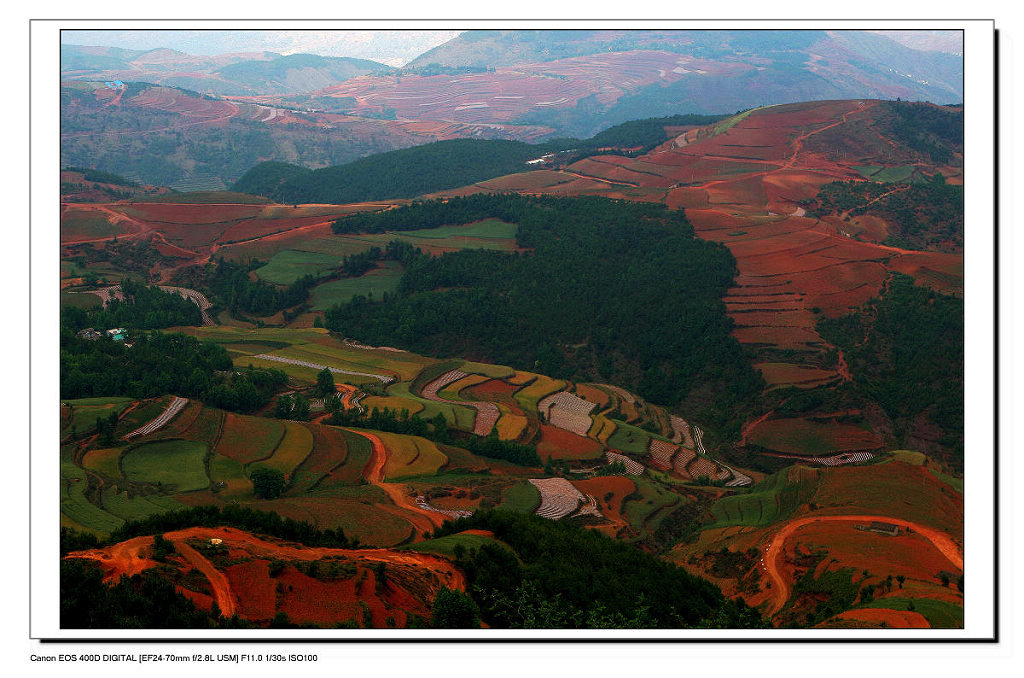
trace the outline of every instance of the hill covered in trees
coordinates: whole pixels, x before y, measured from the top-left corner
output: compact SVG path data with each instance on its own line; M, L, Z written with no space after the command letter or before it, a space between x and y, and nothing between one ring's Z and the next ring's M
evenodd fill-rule
M518 224L518 245L533 252L522 255L472 249L432 258L408 247L388 248L406 267L397 292L379 303L360 296L325 313L326 327L370 344L394 345L438 357L463 356L582 381L608 381L634 389L647 400L673 407L682 406L699 421L732 438L763 385L734 337L721 298L732 282L735 262L725 246L697 239L683 213L657 205L622 202L598 198L529 198L513 195L478 195L446 202L428 202L385 212L376 218L392 221L402 219L439 225L450 208L450 223L465 223L489 216ZM359 216L362 225L375 217Z
M250 169L234 185L232 190L269 197L282 203L323 202L342 203L395 198L408 198L474 183L507 174L536 169L525 162L550 153L559 153L558 162L570 162L597 152L606 152L610 149L634 149L638 153L649 150L667 139L666 127L709 124L726 117L719 115L693 115L687 114L631 121L608 128L589 139L562 138L536 144L504 140L460 139L443 141L372 155L343 165L314 170L283 162L264 162Z
M958 470L962 470L964 442L964 303L962 298L944 295L916 285L910 276L893 274L884 293L853 313L834 319L820 319L817 329L824 338L844 350L854 379L852 388L857 396L878 403L890 420L898 445L939 455Z

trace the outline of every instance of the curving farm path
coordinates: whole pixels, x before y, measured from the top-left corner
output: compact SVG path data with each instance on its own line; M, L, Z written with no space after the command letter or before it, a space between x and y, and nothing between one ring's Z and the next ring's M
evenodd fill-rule
M368 482L381 488L389 497L395 505L403 510L402 517L414 527L418 533L433 531L434 527L440 527L445 521L445 516L437 512L424 509L417 505L414 499L405 493L399 485L392 483L385 482L384 471L387 460L387 450L382 440L376 435L357 429L344 429L365 438L371 443L371 456L364 470L364 476Z
M790 583L780 572L779 561L783 553L785 541L799 528L809 524L820 522L848 522L869 523L873 521L885 522L904 528L909 528L929 541L956 569L963 570L963 560L962 549L947 533L899 518L885 516L853 515L810 516L796 519L785 524L772 538L764 552L763 563L772 584L768 616L774 615L782 609L789 597L791 588Z
M166 534L165 538L173 542L178 553L191 565L202 573L209 582L218 606L224 616L230 617L236 613L236 598L232 591L227 577L194 548L185 542L186 538L193 536L190 530L183 530Z

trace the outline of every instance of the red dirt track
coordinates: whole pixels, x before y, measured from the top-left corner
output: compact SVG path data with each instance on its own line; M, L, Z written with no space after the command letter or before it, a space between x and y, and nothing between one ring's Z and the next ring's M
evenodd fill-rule
M926 539L958 570L963 571L963 559L962 548L956 544L950 536L941 531L902 519L885 516L859 515L834 515L832 516L808 516L788 522L775 534L764 552L763 563L772 585L769 598L769 616L782 609L789 597L791 586L789 579L781 574L780 561L785 543L799 528L813 523L834 521L839 522L854 522L862 524L878 521L893 524L905 529L909 528Z

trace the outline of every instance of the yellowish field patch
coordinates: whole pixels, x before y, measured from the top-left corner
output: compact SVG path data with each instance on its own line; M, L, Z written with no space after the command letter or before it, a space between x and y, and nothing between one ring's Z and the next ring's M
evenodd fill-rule
M420 475L435 474L448 460L447 456L437 448L435 444L430 441L420 437L386 433L377 433L387 449L387 460L384 471L385 479L390 480L394 478Z
M261 465L281 471L285 475L289 474L311 453L313 444L313 437L309 429L299 423L288 421L285 424L285 435L269 460L263 461Z

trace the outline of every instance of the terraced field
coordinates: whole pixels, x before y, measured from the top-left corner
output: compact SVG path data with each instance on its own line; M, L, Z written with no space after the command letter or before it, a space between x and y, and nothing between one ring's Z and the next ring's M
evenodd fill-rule
M388 458L384 470L384 478L389 481L398 478L432 474L436 472L449 461L447 456L437 448L436 444L423 438L412 436L374 432L384 443L387 448Z
M313 435L305 425L296 422L286 421L284 425L284 436L274 450L272 455L269 459L259 462L260 466L280 470L287 478L310 454L313 447Z
M226 417L222 434L216 446L217 453L243 464L247 464L270 458L272 454L284 437L285 427L281 421L233 414L229 413Z
M820 478L818 472L805 467L795 466L772 475L754 486L749 493L724 498L715 503L712 511L715 518L714 526L723 527L736 525L765 526L787 519L802 505L811 501L817 491Z
M205 443L191 441L176 440L147 443L133 447L124 454L121 463L125 478L131 482L151 484L181 492L203 489L209 486L210 482L205 470L204 463L207 447Z

